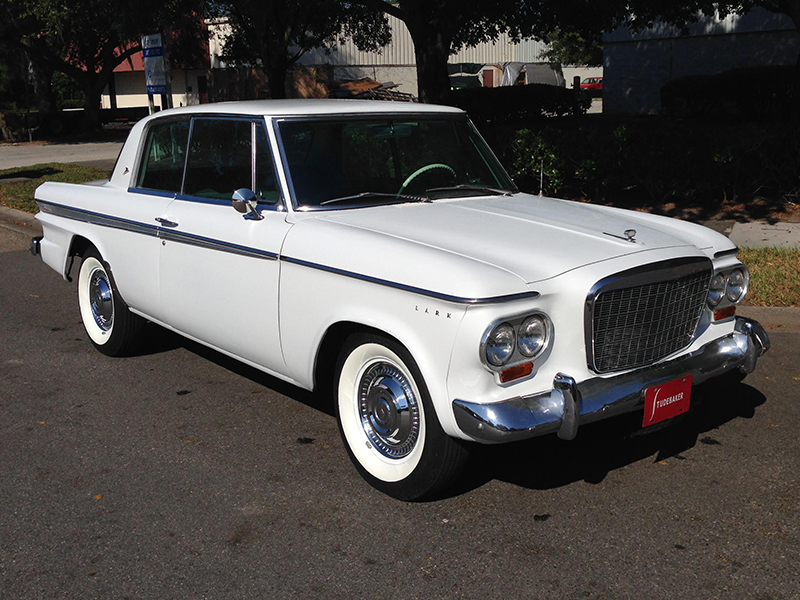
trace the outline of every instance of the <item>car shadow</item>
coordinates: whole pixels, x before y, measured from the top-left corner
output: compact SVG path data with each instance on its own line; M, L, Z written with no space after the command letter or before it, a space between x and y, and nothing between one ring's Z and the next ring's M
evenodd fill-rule
M692 408L687 414L647 429L641 429L641 411L581 427L575 440L565 441L552 435L514 443L494 445L470 444L471 457L463 475L451 486L426 500L435 501L462 495L479 488L493 480L498 480L529 489L548 490L582 481L598 485L613 471L650 457L656 462L670 458L685 459L681 454L699 444L708 445L720 444L710 432L737 418L752 418L757 407L767 402L765 396L756 389L742 382L743 375L735 372L695 387L692 396ZM157 325L148 323L147 340L138 355L150 355L182 348L229 371L334 418L335 414L330 390L307 391Z
M261 386L265 387L330 416L334 416L333 404L326 390L322 390L318 392L310 392L268 374L197 342L191 340L153 323L147 323L144 335L144 341L136 355L143 356L167 352L182 348L196 355Z
M572 441L564 441L554 435L510 444L473 447L472 463L456 486L447 491L447 498L474 490L493 480L500 480L528 489L544 490L557 488L581 481L598 485L613 471L650 457L656 462L672 458L684 460L682 453L700 444L715 445L720 443L711 432L736 418L753 418L756 408L767 400L757 389L728 376L696 387L693 391L693 406L687 414L653 428L641 429L642 414L638 411L618 418L585 426L579 429L578 437Z

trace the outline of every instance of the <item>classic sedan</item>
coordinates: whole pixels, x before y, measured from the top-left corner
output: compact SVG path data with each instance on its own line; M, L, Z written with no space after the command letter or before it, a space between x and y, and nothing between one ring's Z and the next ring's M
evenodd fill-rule
M637 411L645 429L688 411L693 385L731 371L751 372L770 341L759 323L735 315L748 289L749 275L728 238L693 223L521 193L462 111L448 107L347 100L228 102L162 111L135 124L108 181L84 184L45 183L35 192L44 236L33 240L31 249L66 279L77 278L79 311L90 341L105 355L133 353L149 320L305 389L330 391L345 448L358 471L372 486L399 499L418 499L444 487L458 475L472 444L506 442L549 434L572 440L584 424Z

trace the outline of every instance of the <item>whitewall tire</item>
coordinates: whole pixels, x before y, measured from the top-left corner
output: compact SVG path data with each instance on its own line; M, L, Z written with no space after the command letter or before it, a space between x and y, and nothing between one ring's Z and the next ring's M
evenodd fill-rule
M83 254L78 280L78 299L82 322L87 333L94 346L101 352L109 356L118 356L128 354L137 347L144 320L130 311L117 290L109 267L103 261L96 249L91 248Z
M436 417L424 382L415 363L408 352L397 343L381 336L363 334L350 337L343 348L338 364L334 387L340 431L351 460L365 479L376 488L394 497L405 500L419 499L443 487L457 475L467 454L462 444L445 434Z

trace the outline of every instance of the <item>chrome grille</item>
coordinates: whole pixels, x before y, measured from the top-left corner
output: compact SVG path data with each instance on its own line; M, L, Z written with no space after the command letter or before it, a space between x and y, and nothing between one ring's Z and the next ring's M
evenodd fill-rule
M695 332L705 304L708 286L712 272L706 263L694 263L679 269L656 269L647 276L614 277L608 286L599 288L593 295L592 326L592 343L589 350L595 372L606 372L639 367L659 360L689 345ZM668 278L651 281L662 272ZM648 279L647 283L640 284L641 279Z

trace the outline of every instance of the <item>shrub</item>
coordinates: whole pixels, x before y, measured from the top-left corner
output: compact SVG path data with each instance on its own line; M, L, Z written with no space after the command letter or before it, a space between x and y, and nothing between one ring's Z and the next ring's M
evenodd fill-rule
M591 104L591 97L579 91L550 85L538 84L490 88L483 87L454 90L451 94L451 103L465 110L476 124L490 125L513 124L522 124L541 120L548 117L564 116L576 113L584 114Z
M538 193L543 171L544 194L646 210L695 219L723 216L727 218L760 218L777 213L793 211L800 198L800 131L778 124L762 123L679 121L661 118L615 119L605 117L601 119L553 119L531 127L517 129L509 126L480 128L482 133L523 191Z

